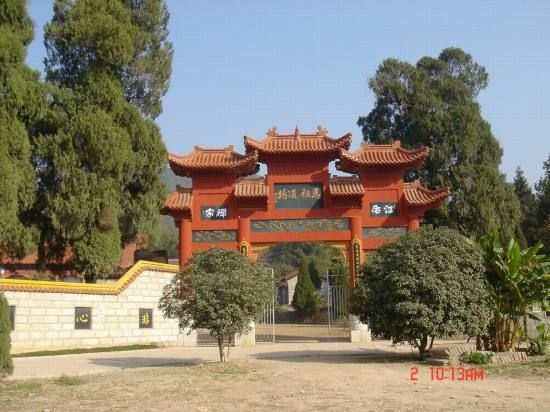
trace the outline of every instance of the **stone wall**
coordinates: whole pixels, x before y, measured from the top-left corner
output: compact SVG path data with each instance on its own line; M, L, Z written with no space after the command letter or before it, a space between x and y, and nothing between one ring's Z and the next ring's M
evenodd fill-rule
M140 261L114 284L90 284L0 279L0 290L3 290L10 305L14 307L14 329L11 335L13 353L68 348L145 344L177 345L178 341L179 329L177 320L164 318L157 305L163 288L179 270L178 266ZM85 315L91 309L91 318ZM82 310L77 308L91 308Z

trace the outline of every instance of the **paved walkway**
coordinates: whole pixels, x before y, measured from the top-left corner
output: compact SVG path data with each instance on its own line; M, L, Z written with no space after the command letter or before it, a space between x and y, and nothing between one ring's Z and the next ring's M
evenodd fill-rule
M129 368L164 366L174 365L197 364L219 360L218 347L169 347L165 348L117 352L110 352L21 358L14 358L14 373L9 379L47 378L63 375L81 375L107 372ZM231 348L231 359L282 359L296 357L358 356L373 356L397 354L399 352L410 352L409 348L400 347L396 349L392 348L388 342L373 342L366 344L338 343L293 343L259 344L253 347Z

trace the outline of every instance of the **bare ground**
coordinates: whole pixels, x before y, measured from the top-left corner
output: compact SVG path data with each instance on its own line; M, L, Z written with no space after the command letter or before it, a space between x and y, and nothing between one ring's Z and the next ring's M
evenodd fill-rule
M107 411L126 410L137 411L160 410L210 411L256 411L279 410L297 411L422 410L488 410L537 411L550 410L550 362L543 358L519 365L509 365L486 368L484 380L468 381L449 380L439 381L430 379L430 366L417 364L404 354L393 356L328 355L308 357L281 357L259 356L253 360L236 360L226 364L212 363L131 369L59 380L51 379L8 381L0 384L0 411ZM410 381L412 367L418 367L418 381Z

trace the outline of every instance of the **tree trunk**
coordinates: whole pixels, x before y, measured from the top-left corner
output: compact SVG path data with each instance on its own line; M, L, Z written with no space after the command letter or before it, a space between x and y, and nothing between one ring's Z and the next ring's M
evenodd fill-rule
M219 337L217 339L219 350L220 362L225 362L226 360L224 350L224 341L223 336Z
M431 338L430 344L428 350L428 351L432 349L435 337L433 335Z
M420 356L420 360L424 360L425 358L425 354L428 341L428 337L427 336L423 336L420 341L420 343L418 346L418 348Z
M227 354L226 359L229 360L231 344L232 342L232 335L230 335L228 339L227 352Z

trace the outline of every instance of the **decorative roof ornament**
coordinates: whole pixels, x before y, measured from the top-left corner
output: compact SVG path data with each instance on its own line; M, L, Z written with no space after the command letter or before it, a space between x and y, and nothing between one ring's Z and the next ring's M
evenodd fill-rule
M300 138L301 135L300 130L298 126L296 126L294 135L296 138Z
M266 135L268 138L273 137L277 137L278 135L277 127L275 126L274 125L271 129L270 128L266 134Z
M317 128L318 130L317 135L319 136L323 136L323 137L328 135L328 130L321 125L318 125Z

